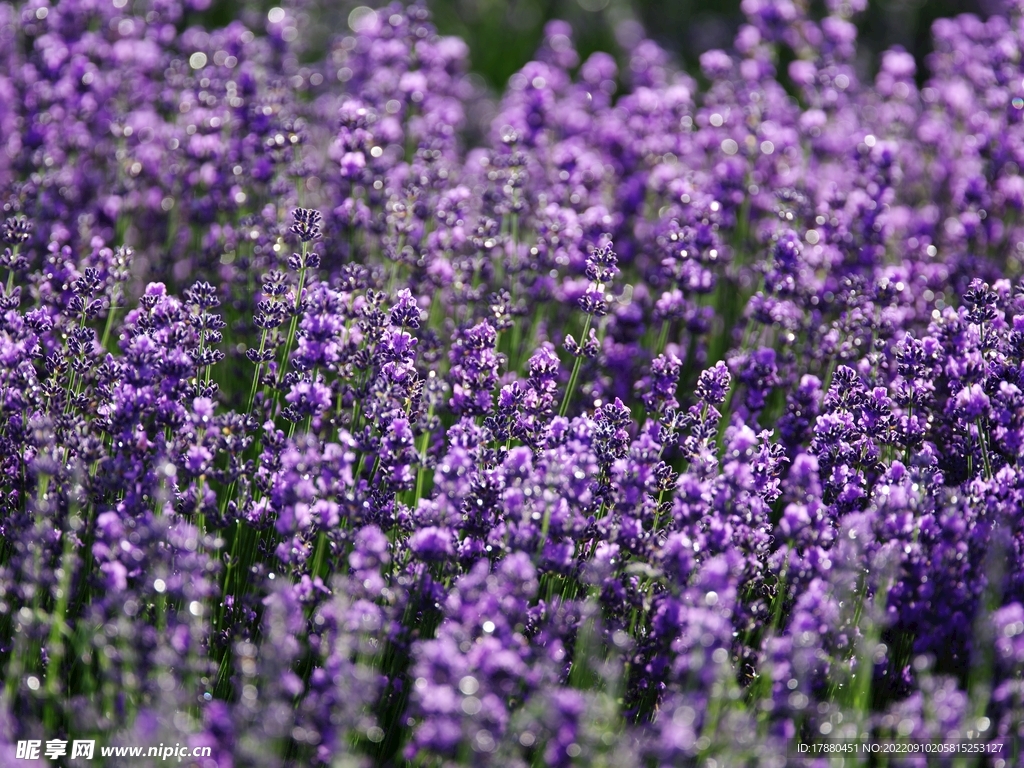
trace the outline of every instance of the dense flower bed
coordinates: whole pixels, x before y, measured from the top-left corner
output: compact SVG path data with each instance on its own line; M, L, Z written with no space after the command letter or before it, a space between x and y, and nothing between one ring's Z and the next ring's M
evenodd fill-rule
M550 23L541 49L492 103L468 74L464 43L436 35L422 6L356 10L325 52L306 48L306 7L273 7L258 26L192 27L196 0L32 0L0 6L0 534L0 762L11 765L19 739L96 738L98 743L211 746L205 766L357 765L644 766L786 764L799 745L856 737L912 743L976 740L1003 750L971 764L1017 765L1024 731L1024 291L1024 22L1015 7L985 21L969 16L937 22L926 76L904 51L885 52L873 83L858 79L853 16L862 0L829 1L821 19L788 0L747 0L734 51L703 54L699 80L673 68L667 54L633 28L622 29L622 51L579 59L566 24Z

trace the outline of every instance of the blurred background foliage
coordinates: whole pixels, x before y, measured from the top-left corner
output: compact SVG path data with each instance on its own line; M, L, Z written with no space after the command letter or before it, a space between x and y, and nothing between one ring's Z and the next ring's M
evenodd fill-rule
M427 0L440 33L461 36L469 45L473 67L495 91L502 91L508 78L531 58L540 40L545 22L560 18L572 23L579 52L584 59L594 50L614 51L617 37L638 34L637 21L645 33L677 57L678 63L695 73L699 55L711 48L730 49L735 32L744 19L737 0ZM871 0L867 11L856 18L860 32L860 75L873 77L880 52L899 44L918 59L920 77L931 45L931 26L935 19L969 12L985 16L997 9L994 0ZM822 2L811 4L823 16Z
M460 37L469 45L472 68L495 93L503 92L508 78L532 58L542 38L545 23L558 18L571 23L581 60L598 50L617 52L620 43L640 35L652 38L676 57L677 63L696 75L700 54L712 48L731 49L734 36L743 19L740 0L425 0L440 34ZM1002 0L869 0L868 9L854 19L859 29L859 64L861 79L874 77L881 51L897 45L912 53L918 62L918 78L923 82L927 74L927 55L931 49L931 25L936 19L970 12L985 18L1003 6ZM306 15L307 51L322 51L331 36L348 31L350 14L362 6L379 7L387 4L387 0L294 0L288 4ZM236 0L216 0L194 20L218 27L238 16L253 29L266 23L266 12L282 0L264 0L239 6ZM811 3L811 16L824 16L823 0L794 0ZM197 0L200 7L211 0Z

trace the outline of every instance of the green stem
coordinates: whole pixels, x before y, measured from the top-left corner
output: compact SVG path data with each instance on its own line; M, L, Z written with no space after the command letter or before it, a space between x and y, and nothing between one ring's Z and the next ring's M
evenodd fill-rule
M559 410L559 417L564 417L566 413L576 385L582 361L582 354L577 354L565 394ZM591 325L593 316L588 314L584 327L580 344L585 346Z
M421 442L419 450L420 460L421 464L417 471L415 494L412 506L415 506L418 501L422 496L426 478L426 471L427 451L429 446L430 432L430 424L432 420L434 412L434 405L432 404L428 407L427 422L427 427L421 437Z
M655 349L655 355L659 355L663 353L666 345L668 336L670 321L666 319L662 321L662 325Z
M119 295L118 287L116 284L114 290L111 295L111 302L106 321L101 341L101 347L106 349L113 326L113 321L118 307L117 302Z
M325 531L320 531L318 535L317 542L315 546L315 550L313 566L310 576L314 579L319 576L321 571L325 552L329 546Z
M10 296L13 290L14 282L14 271L13 267L9 269L6 287L6 295ZM20 245L15 244L12 249L12 256L16 258L19 255ZM13 259L11 263L14 263Z
M273 392L273 403L270 416L274 417L280 394L280 386L283 382L297 328L305 280L306 268L302 267L299 272L299 278L293 315L290 324L277 381L278 386ZM305 241L302 245L302 260L304 265L305 263L308 247Z
M46 689L48 696L45 719L49 729L57 728L56 714L53 710L54 701L59 694L60 683L64 676L61 668L64 656L64 637L72 634L67 623L67 613L71 583L72 560L74 544L70 529L71 521L69 519L69 530L63 533L64 542L57 599L51 619L50 630L46 645L49 660L46 677ZM79 520L75 515L72 520Z
M986 443L980 416L976 421L976 427L978 431L978 438L983 461L986 479L992 479L992 471L989 454Z

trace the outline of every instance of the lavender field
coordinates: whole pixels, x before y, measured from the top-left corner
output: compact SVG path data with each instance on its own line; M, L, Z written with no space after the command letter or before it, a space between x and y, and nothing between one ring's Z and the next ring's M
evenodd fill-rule
M896 48L869 62L858 56L856 18L865 0L747 0L733 48L706 52L690 74L634 24L618 30L619 49L581 57L568 23L550 22L536 55L495 95L471 72L466 42L437 34L424 5L358 8L325 30L307 3L247 10L225 26L202 24L206 0L0 1L0 762L3 766L188 765L204 768L447 768L454 766L633 768L772 766L1024 766L1024 4L1012 2L997 16L939 19L926 62ZM173 760L110 750L175 745ZM901 752L863 754L872 743Z

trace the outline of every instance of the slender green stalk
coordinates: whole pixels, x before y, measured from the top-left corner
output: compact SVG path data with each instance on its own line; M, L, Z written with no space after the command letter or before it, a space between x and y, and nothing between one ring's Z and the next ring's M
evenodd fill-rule
M280 395L280 385L283 383L297 329L301 307L307 269L305 265L308 252L308 244L304 241L301 246L302 254L302 266L299 271L299 277L293 314L289 325L289 329L282 355L281 365L273 395L273 402L270 416L272 419L275 415Z
M329 546L325 531L319 531L315 547L313 564L311 572L311 576L315 578L321 574L325 553Z
M54 710L54 702L59 695L63 674L63 664L65 647L64 638L71 636L71 630L67 622L69 599L71 588L71 575L74 556L75 538L69 529L63 533L64 544L60 564L58 588L56 594L57 602L51 615L50 631L46 643L48 662L45 687L48 697L44 719L50 729L58 728L57 714ZM74 512L69 519L69 528L81 521Z
M667 318L662 323L655 349L655 355L659 355L663 353L667 342L669 330L670 322Z
M104 328L101 340L101 347L106 349L108 344L113 325L114 318L118 307L118 301L120 297L119 284L116 284L111 295L111 301Z
M575 389L582 361L582 354L577 354L575 360L566 391L563 398L559 411L559 416L564 417L567 410ZM580 342L581 346L585 344L590 330L593 316L588 314L583 330L582 338Z
M986 480L992 478L992 470L988 448L986 443L984 430L980 416L976 421L976 426L978 433L978 437L980 449L982 456Z
M430 430L429 426L433 418L435 405L431 404L428 409L427 418L427 427L421 437L419 449L420 465L417 469L417 473L415 491L415 496L412 502L414 506L423 496L423 492L425 484L427 471L426 464L428 447L429 449Z

